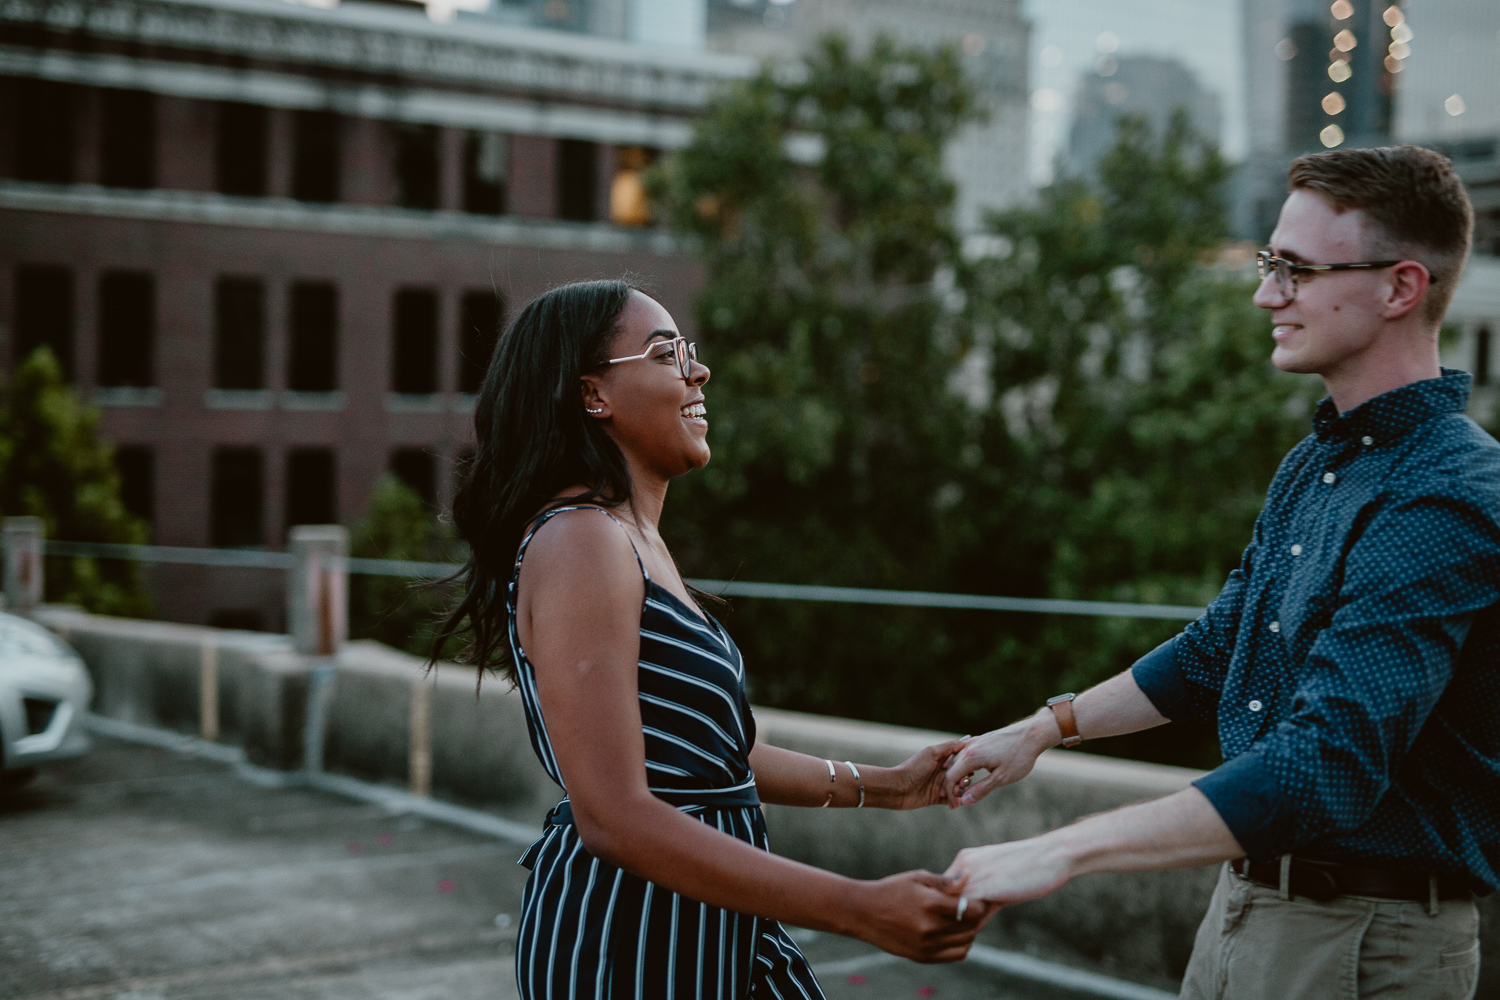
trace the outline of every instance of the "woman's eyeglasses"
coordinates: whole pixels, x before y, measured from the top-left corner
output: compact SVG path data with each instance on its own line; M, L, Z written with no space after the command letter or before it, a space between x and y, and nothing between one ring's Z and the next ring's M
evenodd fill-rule
M1256 255L1257 266L1260 279L1262 283L1270 273L1275 275L1279 292L1289 302L1296 298L1298 275L1302 273L1388 268L1403 262L1399 260L1324 264L1304 264L1296 263L1266 251L1259 251Z
M685 381L692 381L691 365L697 361L697 347L695 343L689 343L685 337L680 336L670 340L660 341L652 344L642 353L638 355L607 360L611 365L628 361L667 357L666 351L670 350L674 355L679 372Z

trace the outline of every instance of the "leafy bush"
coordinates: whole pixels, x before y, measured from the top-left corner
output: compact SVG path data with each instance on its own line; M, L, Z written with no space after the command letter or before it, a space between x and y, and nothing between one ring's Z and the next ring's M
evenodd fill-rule
M0 386L0 515L41 517L48 538L76 541L142 544L148 539L146 525L126 512L120 498L120 484L111 446L98 436L98 413L82 403L73 389L64 382L60 367L49 348L39 347L18 366L8 386ZM46 600L80 605L96 613L136 617L149 617L151 606L138 563L112 560L48 557L45 569Z
M353 574L350 579L350 631L353 638L370 638L423 657L428 655L442 608L452 596L451 585L399 577ZM351 539L352 557L427 562L463 561L456 553L453 532L413 490L389 474L377 483L370 502ZM451 657L455 650L447 649L444 654Z

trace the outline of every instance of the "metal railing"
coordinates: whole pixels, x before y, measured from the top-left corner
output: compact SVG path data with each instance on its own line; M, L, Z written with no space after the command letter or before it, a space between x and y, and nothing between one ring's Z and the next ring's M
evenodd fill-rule
M1202 607L1155 604L1027 598L934 592L695 579L685 581L691 586L719 596L855 604L1135 618L1165 620L1193 620L1203 613ZM295 563L290 553L257 550L135 545L46 540L43 547L47 555L129 560L150 564L169 564L290 570ZM440 579L461 570L461 564L347 557L344 562L348 573L421 579Z

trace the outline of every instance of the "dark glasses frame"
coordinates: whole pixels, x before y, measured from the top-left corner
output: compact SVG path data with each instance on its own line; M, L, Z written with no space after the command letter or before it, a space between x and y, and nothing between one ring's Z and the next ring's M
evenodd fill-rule
M1297 294L1297 276L1302 273L1378 269L1388 268L1404 262L1399 260L1356 262L1324 264L1301 264L1277 256L1267 251L1257 251L1256 256L1257 269L1262 283L1270 273L1276 275L1278 289L1284 298L1292 302Z

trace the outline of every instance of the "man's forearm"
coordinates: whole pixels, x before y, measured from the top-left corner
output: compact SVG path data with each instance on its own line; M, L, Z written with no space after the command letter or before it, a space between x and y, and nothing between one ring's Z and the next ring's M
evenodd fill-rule
M1245 854L1216 809L1198 789L1190 787L1167 797L1092 816L1042 836L1053 839L1068 860L1072 876L1105 872L1150 871L1194 867L1238 858Z
M1243 851L1211 803L1200 791L1192 787L1166 797L1096 815L1034 838L962 850L949 868L949 873L962 872L968 876L964 894L1006 905L1036 898L1056 890L1072 878L1091 873L1164 870L1200 866L1240 857Z
M1053 711L1044 707L1028 718L974 739L954 760L945 779L944 794L953 805L971 805L997 787L1017 781L1029 773L1040 753L1063 741ZM1085 740L1149 729L1169 721L1159 713L1128 670L1086 691L1074 700L1074 712L1080 734ZM982 768L990 773L966 789L959 782Z

